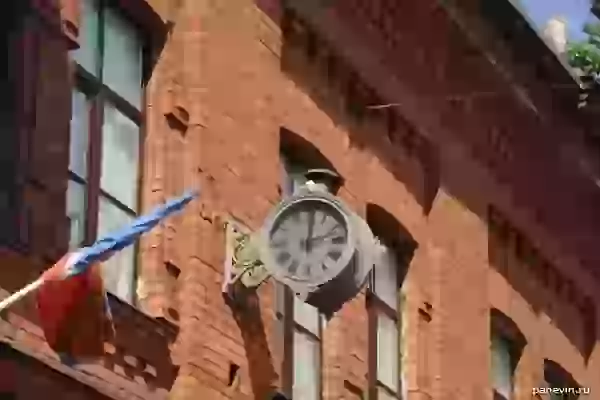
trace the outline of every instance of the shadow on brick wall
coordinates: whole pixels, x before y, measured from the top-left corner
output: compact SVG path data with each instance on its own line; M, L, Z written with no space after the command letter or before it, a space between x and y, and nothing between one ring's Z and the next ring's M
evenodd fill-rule
M384 103L334 51L328 44L324 42L290 11L286 11L281 18L282 35L281 70L308 94L321 110L328 114L334 123L348 132L351 147L362 149L367 149L379 159L398 181L402 182L422 207L425 214L429 213L441 182L441 176L438 149L418 133L415 128L391 107L385 107ZM523 267L524 262L508 261L507 253L495 240L491 239L488 245L490 265L503 275L509 284L530 304L538 316L546 314L578 351L586 363L594 349L597 337L596 309L591 299L581 297L573 283L559 273L545 261L529 261L528 267ZM481 196L469 181L468 174L459 181L443 182L445 190L483 220L488 219L487 210ZM511 246L513 254L522 251L517 244Z
M0 228L0 243L14 246L18 224L18 199L16 186L17 182L18 149L17 116L17 84L18 66L13 62L3 62L0 81L0 95L2 99L2 106L0 110L0 128L2 132L0 136L0 218L3 222ZM6 21L1 25L0 31L2 50L9 60L17 60L18 43L15 37L21 23L22 5L18 2L3 2L2 12L7 16Z
M496 209L490 208L488 218L489 233L488 250L488 259L490 264L531 307L538 318L545 315L550 319L552 324L561 331L569 341L578 351L586 364L598 342L597 335L596 309L593 300L580 291L573 280L559 271L552 262L543 258L538 251L519 230L518 230Z
M235 294L235 301L228 297L225 298L226 302L231 309L235 320L241 334L248 364L248 371L252 392L256 400L262 400L271 398L276 391L276 384L278 376L275 368L267 337L265 328L262 317L260 300L258 295L254 289L250 289L243 287L236 287Z
M359 149L367 149L383 163L398 181L402 182L421 206L425 214L429 213L440 184L439 160L436 147L424 137L420 135L414 127L391 107L381 107L383 102L340 57L333 52L329 45L319 40L306 24L297 19L291 11L287 10L281 18L282 33L281 70L306 92L322 111L328 114L334 124L348 132L351 147Z

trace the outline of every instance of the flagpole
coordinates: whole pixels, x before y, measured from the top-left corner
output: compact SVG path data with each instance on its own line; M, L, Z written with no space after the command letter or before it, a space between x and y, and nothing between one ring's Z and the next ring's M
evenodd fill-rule
M29 284L23 288L9 296L0 302L0 312L1 312L23 298L40 287L45 283L45 280L40 277L35 281Z
M163 219L172 214L179 211L200 194L194 190L175 200L170 201L156 208L148 214L134 220L132 225L96 241L92 246L83 248L72 254L65 260L60 261L48 270L36 280L0 302L0 312L9 307L24 297L40 288L49 278L51 280L60 276L60 280L66 279L70 276L81 273L91 265L104 259L111 254L133 244L142 234L151 230Z

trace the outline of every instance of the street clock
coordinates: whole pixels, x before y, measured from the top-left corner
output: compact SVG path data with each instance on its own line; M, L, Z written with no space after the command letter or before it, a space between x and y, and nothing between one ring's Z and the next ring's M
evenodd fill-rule
M304 301L318 308L325 314L332 314L340 308L343 303L358 293L373 265L373 260L369 259L374 239L366 223L346 206L342 201L326 189L333 176L329 171L319 170L310 170L306 175L308 182L291 197L282 201L272 212L265 222L261 234L261 257L266 267L274 278L288 286Z

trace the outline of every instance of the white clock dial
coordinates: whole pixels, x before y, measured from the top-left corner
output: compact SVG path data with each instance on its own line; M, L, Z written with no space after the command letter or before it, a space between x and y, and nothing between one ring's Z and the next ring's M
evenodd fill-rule
M269 244L274 259L280 268L284 269L286 274L298 280L312 280L328 273L328 271L334 270L348 247L348 232L343 215L333 206L320 202L311 202L308 204L300 203L283 211L270 231Z

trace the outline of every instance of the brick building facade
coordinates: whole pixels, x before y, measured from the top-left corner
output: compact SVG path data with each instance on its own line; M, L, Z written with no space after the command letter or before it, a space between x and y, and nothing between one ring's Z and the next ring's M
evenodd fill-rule
M488 15L508 26L515 21L507 10L476 9L467 2L405 1L302 1L285 8L276 0L161 0L147 1L29 0L3 3L15 26L5 26L4 43L10 60L3 88L2 178L2 207L0 287L8 294L27 284L71 246L87 243L140 212L190 187L201 186L201 199L142 239L137 248L104 265L118 337L98 363L68 368L49 350L36 323L35 303L29 298L1 316L2 391L19 399L57 398L174 399L266 399L277 391L298 400L375 398L450 399L534 398L532 388L550 386L591 388L591 399L600 398L600 299L597 291L600 229L596 162L587 142L594 134L592 107L576 109L580 87L528 28L512 27L498 33ZM296 168L333 168L344 179L337 195L364 219L389 250L398 284L391 295L365 289L326 324L271 279L237 305L225 301L222 289L227 250L226 227L255 231L293 183Z

